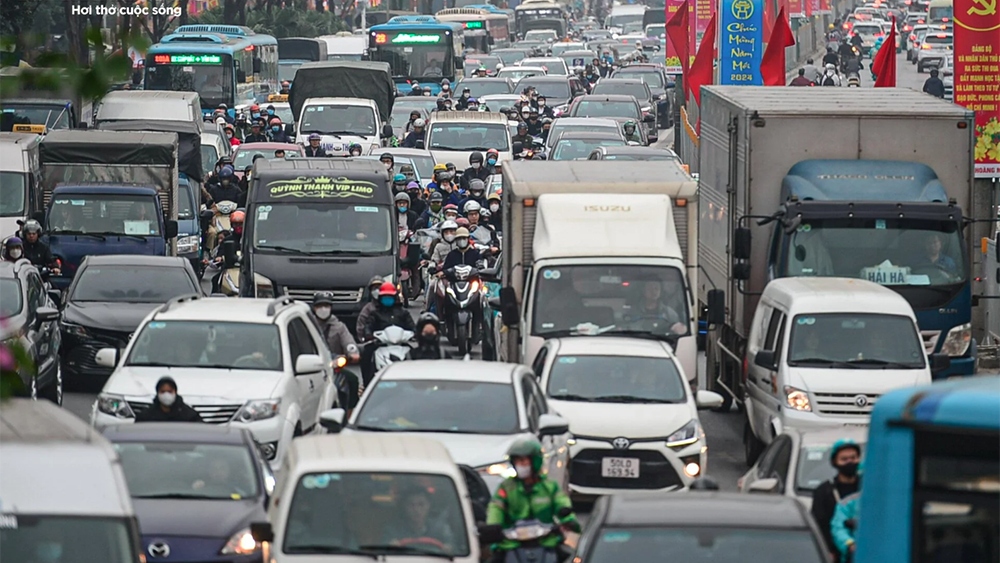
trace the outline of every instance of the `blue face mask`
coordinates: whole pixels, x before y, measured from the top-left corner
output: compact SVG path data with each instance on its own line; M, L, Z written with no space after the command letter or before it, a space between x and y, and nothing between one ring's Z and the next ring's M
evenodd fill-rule
M399 213L404 214L408 211L408 207L402 206L398 207L397 208L399 212Z
M395 296L380 296L379 300L381 305L385 307L390 308L394 306L396 302Z
M251 116L253 119L257 119L260 117L260 113L258 112L254 112L256 113L252 113Z
M36 545L36 557L41 562L48 563L58 561L61 557L63 549L61 544L57 542L43 542Z
M276 133L280 132L280 126L274 126L271 128L272 132Z
M273 116L274 114L274 110L272 109L268 109L267 112L269 116Z
M488 165L492 166L496 165L497 161L497 160L492 158L487 160Z

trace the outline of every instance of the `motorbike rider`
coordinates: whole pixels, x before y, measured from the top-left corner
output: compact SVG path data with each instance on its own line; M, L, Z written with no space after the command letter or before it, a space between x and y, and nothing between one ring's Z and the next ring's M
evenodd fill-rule
M496 232L500 233L502 228L501 197L499 193L492 193L487 198L487 207L491 214L489 220L489 224L494 228Z
M823 86L841 86L842 82L834 64L830 63L825 66L824 74L817 84Z
M308 144L304 149L304 155L307 157L327 157L329 156L320 144L321 140L321 136L317 133L311 133L308 138Z
M421 118L414 121L413 128L406 136L401 145L402 147L411 148L417 148L417 141L426 142L426 134L424 129L426 124L425 120Z
M422 96L423 94L423 90L420 84L414 84L408 96Z
M394 194L404 192L406 187L407 181L406 176L401 173L398 173L393 176L392 186Z
M366 324L358 334L372 335L376 332L392 326L398 326L406 330L415 332L415 324L412 317L397 297L397 290L395 285L391 282L385 280L379 288L376 306L372 315L366 319ZM362 366L364 383L366 387L374 375L374 355L377 345L366 345L362 354Z
M476 112L480 111L480 102L475 98L469 98L467 105L467 111L471 111Z
M312 310L324 339L327 343L333 357L345 355L350 363L358 363L360 359L360 352L353 337L345 324L332 314L332 308L334 301L332 292L322 291L314 294L312 302ZM359 395L359 381L357 375L345 369L341 369L335 382L338 390L339 399L339 405L346 410L351 410L357 404Z
M517 126L517 134L511 138L512 143L521 142L523 147L527 149L532 147L533 143L533 138L528 133L528 124L522 121Z
M923 86L923 92L939 98L944 98L945 94L945 90L943 82L939 77L939 71L935 69L930 70L930 77L925 82Z
M480 212L482 208L478 202L470 200L466 204L464 209L469 225L468 229L470 233L470 237L474 239L475 243L489 247L489 251L490 255L494 255L499 252L499 243L493 230L488 224L480 224L481 214Z
M449 203L444 206L443 211L443 215L445 221L449 220L457 222L459 212L456 204Z
M424 312L420 316L416 324L416 329L417 347L409 352L408 359L413 360L425 360L450 359L451 356L443 350L440 344L440 323L438 318L434 313L428 312Z
M464 204L466 198L460 187L454 185L453 180L454 177L451 173L447 172L440 175L440 182L438 188L445 196L445 201L446 205L455 205L457 209Z
M840 62L846 73L846 62L850 59L855 57L854 49L846 37L841 39L838 49L838 53Z
M510 528L520 521L537 520L544 524L557 524L565 530L579 532L581 527L572 509L571 500L558 483L550 479L541 472L544 462L543 448L538 440L532 437L518 440L508 448L507 456L517 475L506 479L500 485L487 507L487 524ZM520 544L515 540L506 539L494 546L493 563L505 562L507 552L518 548ZM557 549L563 539L558 533L537 540L541 547Z
M469 189L469 196L463 208L468 213L468 205L470 202L474 202L482 206L486 204L485 191L485 181L475 178L470 182Z
M640 143L642 142L642 138L638 131L636 122L632 120L627 120L623 127L624 135L627 142L633 142Z
M814 59L808 58L803 68L805 77L812 83L819 84L821 76L821 72L814 63Z
M379 288L385 280L380 276L373 276L367 285L368 295L368 300L362 308L359 314L356 324L356 334L359 341L371 340L371 335L364 332L365 327L368 325L370 318L374 315L377 305Z
M527 125L528 127L528 134L534 137L540 137L542 130L542 123L539 117L539 112L537 108L531 107L528 111Z
M439 185L440 175L448 171L446 165L439 163L434 166L432 173L432 178L427 187L431 193L438 191Z
M242 143L238 137L237 138L235 126L231 124L227 124L224 129L225 135L232 148L238 146Z
M789 84L789 86L815 86L814 82L810 80L806 77L806 70L807 69L803 68L798 69L798 74Z
M19 260L24 259L24 253L23 242L19 237L13 236L5 240L2 258L4 262L16 262Z
M820 484L814 489L811 513L826 541L826 545L831 547L835 560L840 555L836 550L831 533L831 522L838 504L846 498L860 491L861 481L858 473L858 469L861 458L861 446L851 439L841 439L834 443L830 451L829 462L837 471L837 475L831 479Z
M853 563L856 550L856 537L858 521L860 514L860 491L846 497L837 504L830 526L832 540L832 544L841 554L839 561L843 563Z
M427 204L422 198L422 189L419 183L415 181L409 181L406 186L406 192L410 198L410 209L417 215L417 221L413 224L415 229L419 221L419 219L427 208Z
M484 166L485 159L483 153L476 151L470 155L469 160L470 165L463 173L460 180L461 188L468 192L470 188L470 180L477 179L484 181L489 177L490 171L488 167Z
M259 122L254 122L250 124L250 133L244 137L243 144L261 142L268 142L267 136L262 132L262 128Z
M390 176L394 176L394 156L390 153L386 152L380 155L380 160L386 168Z
M542 131L540 137L543 142L547 142L550 132L553 120L553 119L547 117L542 119Z
M470 233L468 229L460 226L456 231L454 243L455 247L446 257L442 270L447 270L455 266L464 265L475 267L482 258L481 254L470 244Z
M860 72L864 67L859 56L852 56L843 63L844 69L844 73L849 79L853 73L853 75L857 75L860 81Z
M539 95L537 99L537 107L540 119L548 118L550 119L554 118L553 109L547 105L547 100L545 96Z
M856 47L861 50L863 43L863 38L858 33L854 33L850 39L849 43L852 47Z
M437 279L443 275L440 270L449 253L453 250L454 246L455 234L458 228L458 224L452 220L447 220L440 224L441 239L436 243L424 265L431 265L439 271L433 276L430 276L425 297L425 303L424 310L429 311L438 305L435 301L436 291Z
M461 111L466 110L468 101L471 96L471 89L468 87L464 87L462 90L461 95L456 99L455 104L455 109Z
M451 98L452 93L450 86L450 81L446 78L442 80L440 86L441 86L441 90L438 97L445 98Z
M442 210L443 206L444 196L440 191L432 191L429 196L427 207L419 219L417 224L417 228L424 228L435 227L444 220Z
M822 63L825 67L829 64L834 64L836 67L839 63L839 57L833 47L828 47L826 53L823 58Z
M357 143L352 143L349 147L348 152L351 157L360 157L363 153L363 149L361 145Z
M239 209L230 214L230 223L232 232L232 236L237 248L240 248L241 242L241 238L243 233L245 222L245 212Z
M214 202L231 201L236 203L242 194L236 182L235 173L231 165L225 165L219 173L219 185L212 188L209 193Z
M486 153L486 167L490 174L491 175L497 174L498 172L497 168L499 160L499 151L494 148L489 148Z
M418 215L410 208L411 200L410 196L405 191L395 194L394 199L395 204L398 214L398 223L399 230L405 230L412 231L416 229L418 219Z
M24 236L23 245L23 254L32 264L38 268L48 268L53 274L57 275L60 273L59 264L53 255L49 246L44 242L40 240L42 229L41 224L37 221L32 219L25 222L21 230Z
M276 117L272 117L269 121L269 125L270 129L269 134L271 142L280 143L291 143L292 140L285 131L280 118Z

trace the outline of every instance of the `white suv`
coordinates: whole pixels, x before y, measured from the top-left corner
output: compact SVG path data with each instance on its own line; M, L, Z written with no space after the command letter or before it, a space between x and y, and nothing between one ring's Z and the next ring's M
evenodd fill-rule
M284 296L275 300L258 299L202 298L187 296L171 300L146 317L123 352L110 348L99 350L95 360L101 365L116 367L93 407L92 422L97 428L133 422L136 414L152 405L157 380L168 375L177 382L178 394L209 424L229 424L251 430L273 468L278 467L292 437L319 430L319 413L331 408L336 399L330 353L305 304Z

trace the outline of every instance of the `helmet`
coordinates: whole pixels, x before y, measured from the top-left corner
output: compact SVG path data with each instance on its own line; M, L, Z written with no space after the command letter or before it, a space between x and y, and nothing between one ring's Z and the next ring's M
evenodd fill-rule
M245 223L245 212L238 210L230 214L230 220L231 224L234 223Z
M487 160L491 157L495 159L498 159L499 155L499 153L497 149L493 148L487 150L486 155Z
M475 97L471 97L467 100L467 104L479 104L479 102Z
M361 145L357 143L352 143L349 147L348 151L349 153L353 153L356 148L359 152L363 152L363 149Z
M511 445L507 452L508 459L515 457L528 457L531 461L532 467L535 472L539 472L542 468L544 459L542 445L536 438L531 437L518 440Z
M392 154L387 152L380 155L379 160L381 161L388 160L394 163L394 158Z
M231 178L235 176L233 167L229 165L224 165L219 173L219 178Z
M475 163L481 163L484 161L484 157L482 153L477 151L471 153L469 160L470 164Z
M468 219L463 217L459 217L455 220L460 229L465 228L467 233L468 232L467 230L470 225L470 223Z
M626 128L630 127L634 128L637 126L636 125L635 121L631 120L629 120L624 123L624 127Z
M253 104L252 106L251 104L250 111L253 112L259 112L260 109L258 104Z
M418 319L416 326L417 332L420 332L425 325L430 324L435 325L435 328L438 328L440 323L439 318L433 312L428 311L421 314Z
M438 179L440 182L449 181L453 181L455 174L449 170L444 172L438 172Z
M473 200L465 202L464 209L464 213L477 212L481 211L481 205L477 202Z
M437 191L435 191L430 194L429 201L432 202L441 202L445 199L442 193Z
M405 201L408 205L411 202L410 198L408 194L404 192L400 192L395 195L394 200L397 203L401 201Z
M473 192L477 191L481 192L485 191L485 183L481 180L477 178L473 178L473 179L469 181L469 190ZM467 202L465 209L467 213L469 210ZM473 200L468 203L475 203Z
M270 126L278 125L280 126L282 122L281 122L280 118L276 117L270 118L269 125L272 125Z
M393 183L396 184L405 184L407 180L405 175L401 173L398 173L394 175L393 179Z
M396 286L392 282L384 281L379 288L379 296L384 296L389 295L396 296Z
M447 166L444 164L436 164L433 169L434 174L435 173L447 171Z
M463 238L470 238L470 233L468 229L464 227L460 227L456 230L455 237L456 239Z
M40 224L37 220L32 219L25 222L22 228L22 231L27 234L28 233L34 233L41 234L42 230L42 226Z
M324 304L329 305L333 305L334 301L334 296L332 292L326 291L317 292L313 295L312 304L315 305Z
M406 188L407 191L414 190L420 190L421 186L418 182L414 181L411 181L407 183Z
M4 241L6 248L10 248L16 246L23 246L23 241L19 237L13 236Z
M384 281L381 276L376 275L371 278L367 286L370 289L376 289L381 286Z
M442 85L449 84L450 86L450 82L449 79L445 78L443 78L440 84Z
M449 162L448 162L446 163L445 164L446 170L447 170L453 173L456 171L456 167L453 163Z
M458 211L458 208L456 204L448 204L444 206L443 211L445 212L452 211L456 213L457 215Z
M697 490L716 491L720 490L719 485L713 478L706 476L693 480L689 487L690 490Z
M833 25L832 23L828 25L828 29L831 30L835 29L834 23Z
M499 193L494 192L490 194L487 198L488 201L494 200L499 201L501 200L501 197Z
M860 455L861 451L861 448L854 440L847 438L836 441L831 448L830 453L829 460L832 466L836 457L841 450L849 448L854 448Z
M309 141L316 140L318 141L321 140L321 136L317 133L311 133L308 138Z
M528 127L527 123L523 122L519 122L517 126L517 130L524 129L526 130Z
M446 220L440 224L440 231L449 230L455 230L459 228L457 222L450 220Z
M413 122L414 127L416 128L420 128L425 127L426 123L426 122L423 118L419 118Z

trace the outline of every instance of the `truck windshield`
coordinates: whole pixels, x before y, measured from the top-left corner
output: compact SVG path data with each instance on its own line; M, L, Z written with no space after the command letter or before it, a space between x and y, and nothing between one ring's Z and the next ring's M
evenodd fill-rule
M564 265L541 268L536 279L537 287L533 301L532 335L544 336L581 330L581 325L594 325L598 327L643 332L661 336L673 335L680 336L689 334L689 310L684 278L677 267L622 264L618 265Z
M877 314L832 314L804 314L795 316L792 324L788 350L788 362L790 366L843 369L845 363L868 369L873 364L882 365L896 369L920 369L926 366L923 346L914 323L909 317L899 315Z
M157 200L149 196L106 194L89 194L60 195L54 200L48 218L48 229L50 233L81 233L144 236L159 235L159 225Z
M145 88L149 90L192 91L199 93L202 108L215 108L220 104L225 103L232 107L234 96L235 81L233 75L231 58L227 55L222 55L223 62L229 64L211 65L192 65L152 64L147 67L145 77Z
M334 254L339 253L382 254L392 250L391 221L388 208L382 206L300 202L259 205L255 212L253 228L253 243L256 248L303 254Z
M27 193L26 188L26 178L24 173L18 172L0 172L0 217L21 217L25 216L25 205Z
M137 546L133 544L131 526L126 518L20 515L3 515L4 525L0 527L0 561L74 561L72 554L86 554L87 560L105 563L134 563L137 559Z
M509 132L506 125L502 123L454 123L442 122L431 126L428 147L431 150L466 151L485 151L492 148L501 152L510 151L509 139Z
M376 131L375 115L371 107L365 106L343 105L308 105L302 112L299 134L315 133L324 134L348 134L368 136L374 135Z
M803 221L788 238L783 254L784 265L780 272L785 276L812 276L860 278L888 286L943 286L961 283L966 280L967 271L958 224L935 221L907 219L823 219Z
M36 105L18 104L14 107L8 106L3 107L3 114L13 114L13 123L38 125L43 124L50 130L55 129L71 129L70 115L65 106L61 105Z

